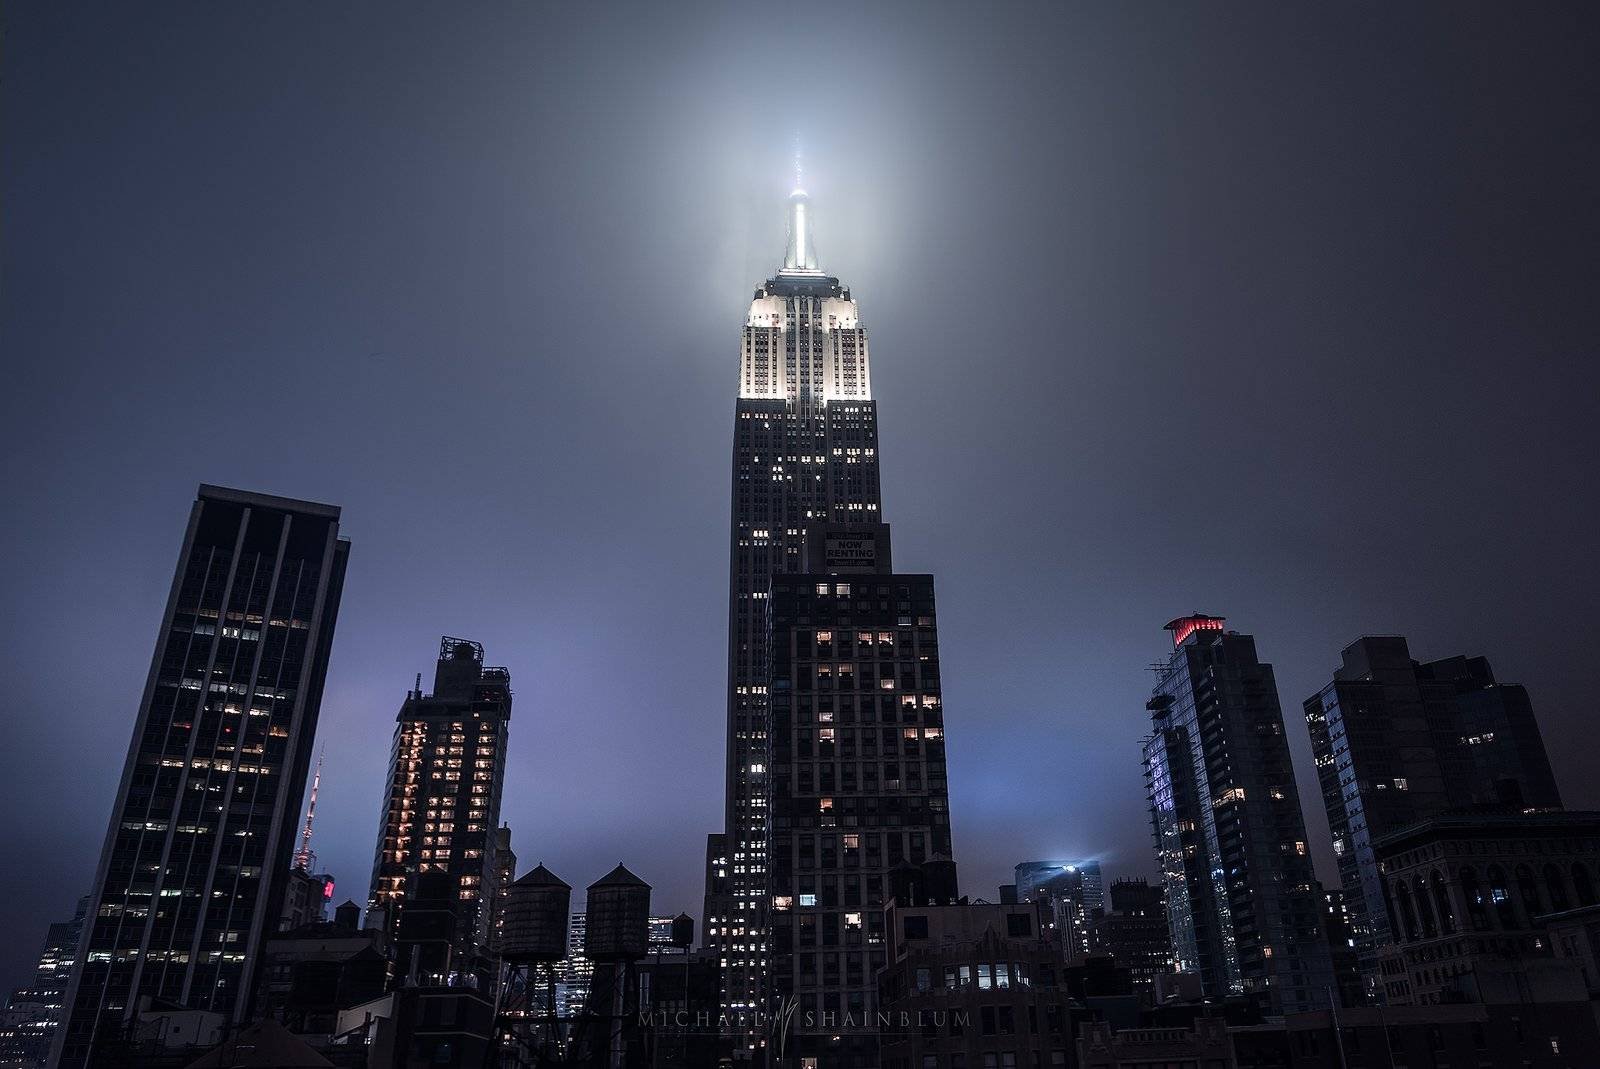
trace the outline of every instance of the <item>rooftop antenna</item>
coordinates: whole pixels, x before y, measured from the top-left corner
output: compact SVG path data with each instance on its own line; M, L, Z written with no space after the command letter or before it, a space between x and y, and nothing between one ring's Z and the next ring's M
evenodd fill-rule
M294 864L299 871L309 873L315 862L315 855L311 848L311 842L315 809L320 782L320 776L325 754L325 750L319 757L313 781L308 808L302 832L300 846L295 855Z

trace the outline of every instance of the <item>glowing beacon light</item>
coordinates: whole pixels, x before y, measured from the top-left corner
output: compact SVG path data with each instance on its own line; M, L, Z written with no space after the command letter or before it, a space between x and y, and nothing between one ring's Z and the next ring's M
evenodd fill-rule
M1176 619L1168 623L1164 629L1172 632L1174 645L1181 645L1188 636L1199 631L1209 631L1222 632L1225 618L1196 613L1189 616Z

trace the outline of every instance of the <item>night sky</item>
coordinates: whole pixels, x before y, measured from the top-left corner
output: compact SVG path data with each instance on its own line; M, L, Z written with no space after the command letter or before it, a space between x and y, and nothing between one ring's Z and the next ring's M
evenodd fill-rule
M794 145L802 144L823 266L852 286L871 334L886 503L899 569L937 575L956 854L965 892L990 896L1017 860L1098 855L1112 875L1153 870L1137 745L1166 620L1195 610L1228 616L1276 667L1313 839L1327 836L1299 708L1362 633L1406 633L1418 657L1487 654L1501 679L1529 685L1569 807L1600 807L1600 759L1593 744L1597 414L1597 21L1595 5L1105 5L716 7L70 4L9 2L0 39L0 349L6 364L0 747L0 984L23 982L48 921L65 917L93 874L190 503L201 481L337 503L354 546L319 734L328 758L314 847L344 896L365 901L394 716L417 671L429 680L440 634L473 637L512 672L516 695L504 813L524 868L540 861L580 888L622 860L655 885L658 912L701 912L703 837L722 823L729 473L739 331L753 287L779 264Z

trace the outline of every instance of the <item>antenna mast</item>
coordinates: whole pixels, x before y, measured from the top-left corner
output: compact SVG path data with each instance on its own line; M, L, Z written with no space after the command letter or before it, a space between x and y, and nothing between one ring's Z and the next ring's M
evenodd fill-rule
M320 753L313 781L307 813L303 827L300 846L294 857L295 868L308 874L315 863L315 856L310 847L312 835L313 823L324 755Z

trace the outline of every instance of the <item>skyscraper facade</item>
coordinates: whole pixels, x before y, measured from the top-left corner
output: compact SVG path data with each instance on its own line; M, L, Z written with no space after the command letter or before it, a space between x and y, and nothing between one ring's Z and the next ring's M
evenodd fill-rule
M1102 871L1099 862L1094 860L1054 860L1022 862L1014 867L1015 885L1019 901L1035 901L1037 889L1055 881L1063 881L1077 886L1079 896L1086 911L1091 912L1105 907L1105 893Z
M1359 638L1342 652L1342 663L1329 684L1303 703L1356 955L1369 999L1383 999L1380 949L1394 939L1373 844L1381 837L1454 809L1483 806L1517 809L1560 809L1561 801L1525 688L1497 683L1484 658L1455 657L1423 664L1412 659L1407 640L1397 635Z
M1135 992L1146 998L1153 998L1157 977L1173 972L1170 934L1162 889L1141 878L1116 880L1108 887L1107 908L1096 913L1093 920L1093 944L1097 953L1110 955L1119 965L1128 969Z
M490 947L492 954L498 959L504 926L504 910L510 894L510 890L516 879L517 858L512 846L511 828L503 824L496 831L494 837L494 885L492 891L490 925L491 932Z
M58 1064L68 1068L91 1064L97 1045L119 1041L145 998L242 1020L250 1009L252 976L263 939L274 931L289 873L350 543L340 539L338 507L202 485L190 516L92 890L86 931L69 991L67 1023L57 1040Z
M1333 973L1322 925L1322 897L1314 875L1272 667L1259 661L1253 637L1223 630L1223 619L1198 614L1168 623L1175 644L1169 660L1157 669L1158 682L1148 705L1153 729L1144 741L1144 764L1153 828L1175 958L1181 971L1198 973L1208 997L1252 996L1275 1014L1327 1007Z
M397 922L420 876L440 872L450 879L456 917L447 963L441 969L443 979L473 970L473 959L489 953L493 918L493 892L497 882L495 862L512 696L508 669L485 666L483 646L469 640L445 637L441 639L432 694L423 694L420 686L409 693L398 715L390 762L391 770L371 883L369 909L383 909L390 932L399 932Z
M709 848L705 916L706 945L717 954L723 971L723 1012L739 1020L761 1011L771 954L767 924L769 844L767 602L769 576L802 571L806 526L819 522L880 520L876 411L872 398L867 336L849 289L818 267L806 195L798 189L790 198L788 243L782 269L755 290L742 333L732 463L725 827Z
M50 924L32 982L26 987L13 990L0 1017L0 1067L7 1069L40 1069L47 1064L53 1039L61 1024L65 999L88 907L88 898L80 898L72 919Z
M871 551L883 572L821 571L814 557L810 573L773 577L770 589L769 751L771 995L775 1003L796 1007L788 1050L801 1062L825 1069L879 1065L875 1018L878 972L887 962L883 906L894 893L893 876L914 867L955 895L937 624L932 576L889 573L886 544Z
M1018 901L1039 903L1044 909L1070 962L1078 962L1094 951L1093 924L1095 915L1104 909L1105 899L1103 876L1098 861L1035 861L1018 864L1014 869Z

